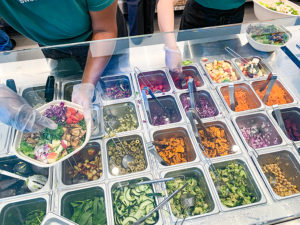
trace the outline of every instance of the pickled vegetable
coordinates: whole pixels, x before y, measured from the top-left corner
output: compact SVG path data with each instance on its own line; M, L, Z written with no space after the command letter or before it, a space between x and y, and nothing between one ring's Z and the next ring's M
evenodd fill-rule
M149 213L150 211L154 209L156 205L155 203L154 196L150 197L149 194L153 194L152 186L148 185L139 185L134 187L127 186L120 188L113 189L112 192L113 203L114 219L116 225L129 225L138 220ZM158 215L156 211L149 218L145 220L145 224L155 224L158 219Z
M206 194L201 186L200 181L196 179L193 177L184 177L187 179L185 180L182 178L177 178L174 180L166 183L167 191L169 195L181 187L186 183L187 181L188 185L172 199L170 201L171 208L174 215L179 218L183 218L186 216L194 216L206 213L210 211L211 211L211 207L208 203L207 192ZM182 203L181 196L184 194L190 194L194 196L195 198L195 204L194 206L189 208L190 209L185 209L185 208Z
M232 63L226 62L228 61L220 60L221 61L214 60L213 62L205 64L205 67L212 80L216 82L217 83L222 83L227 82L240 80L236 73L231 64Z
M221 156L225 156L231 154L230 150L231 148L231 144L229 140L228 140L224 129L218 126L209 126L211 127L207 127L207 131L210 135L211 136L206 136L203 130L199 130L199 134L201 138L202 142L203 145L206 151L209 158L211 158ZM206 156L206 154L204 151L204 155Z
M254 193L251 189L251 187L248 182L249 178L246 171L244 167L238 163L232 162L223 168L217 169L218 175L221 177L216 177L214 173L210 170L210 174L216 186L217 181L220 185L220 189L218 192L219 197L223 205L224 205L230 208L253 203L258 200Z
M286 176L282 170L281 169L279 164L277 163L271 163L263 166L262 169L265 174L267 173L272 174L275 176L276 179L275 183L276 181L275 187L272 187L273 191L278 195L283 197L299 193L299 191L297 188L297 186L292 183L293 178L290 178L290 182L286 177ZM270 176L268 180L271 184L272 180L272 177Z
M130 139L126 140L126 139L118 141L119 140L113 140L115 141L110 140L107 145L108 145L109 168L111 174L114 175L122 175L135 172L142 171L146 169L147 165L145 157L143 144L141 139L137 137ZM133 157L134 157L134 161L130 162L127 169L122 166L122 159L123 159L125 155L129 155Z

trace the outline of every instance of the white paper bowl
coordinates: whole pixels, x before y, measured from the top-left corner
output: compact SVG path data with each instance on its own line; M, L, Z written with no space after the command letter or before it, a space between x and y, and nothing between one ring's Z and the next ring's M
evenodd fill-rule
M268 52L272 52L283 46L285 46L290 39L292 38L292 34L282 26L274 25L277 27L278 27L284 32L288 35L288 39L286 43L282 45L281 45L263 44L254 40L249 34L248 31L248 27L251 26L260 25L264 25L268 26L269 25L273 25L275 24L260 23L256 24L249 24L246 29L246 36L249 43L253 48L259 51Z
M267 21L271 20L284 18L289 17L296 17L300 15L297 15L291 15L284 13L275 11L267 8L259 3L260 0L253 0L254 4L254 13L258 20L263 21ZM300 7L297 5L289 1L288 1L285 3L289 5L293 8L297 10L299 14L300 14Z
M91 134L91 120L89 119L84 118L86 123L86 133L84 143L78 148L72 152L68 154L59 160L49 164L50 163L45 163L29 157L19 150L18 151L23 136L23 132L17 131L17 132L14 143L14 149L16 156L23 160L35 165L39 167L50 167L55 165L67 159L81 150L88 142L90 138ZM66 106L71 107L77 110L81 113L83 113L83 110L81 106L77 104L68 101L62 100L56 100L51 102L50 102L42 106L37 109L35 109L41 113L42 113L52 105L59 105L62 101L65 105Z

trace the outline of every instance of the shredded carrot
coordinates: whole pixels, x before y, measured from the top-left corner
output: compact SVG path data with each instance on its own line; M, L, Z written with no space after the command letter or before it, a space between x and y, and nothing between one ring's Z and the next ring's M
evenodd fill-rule
M223 128L215 126L211 126L207 128L207 130L210 135L211 136L205 136L204 132L203 130L199 130L199 134L201 138L202 142L203 145L207 153L209 158L211 158L219 156L224 156L230 154L230 143L226 138L225 130ZM203 152L205 156L206 156L205 152Z
M165 138L161 141L157 141L158 144L155 146L157 151L159 154L168 165L174 165L182 163L187 162L187 153L185 147L185 143L183 138L171 138L167 139ZM162 145L166 145L168 147L163 147Z
M271 106L277 104L279 105L284 104L290 103L292 102L292 98L289 95L287 91L275 83L275 84L272 89L267 101L265 104L269 106ZM267 89L266 87L262 92L259 91L260 87L260 85L259 84L255 89L256 92L260 98L262 100L264 96Z
M248 94L245 90L241 89L239 90L235 90L235 102L236 100L235 112L238 112L248 110L254 108L250 106L247 100L247 96ZM223 94L224 98L230 108L230 102L229 93L225 94Z

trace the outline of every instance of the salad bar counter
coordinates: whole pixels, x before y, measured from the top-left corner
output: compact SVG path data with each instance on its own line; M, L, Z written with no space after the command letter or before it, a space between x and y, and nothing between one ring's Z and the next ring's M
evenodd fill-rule
M248 44L243 44L247 39L242 35L213 42L214 48L210 49L211 43L190 43L189 48L195 53L201 45L202 51L193 55L183 67L182 74L171 72L163 67L144 68L133 64L128 72L102 77L99 85L101 90L94 97L101 103L93 106L91 121L84 117L80 109L70 103L74 84L80 83L80 78L56 77L53 84L54 92L49 101L47 85L33 84L30 88L21 86L16 89L33 106L58 123L59 127L55 131L47 130L37 134L22 134L2 125L0 139L0 225L30 225L42 224L117 225L150 224L270 224L278 219L300 214L300 160L299 156L300 138L300 96L299 85L292 85L285 77L284 71L273 64L278 59L284 58L284 63L292 65L289 58L284 57L279 48L273 54L256 51ZM28 178L41 175L45 181L42 187L33 189L29 182L4 175L2 170ZM246 58L233 57L225 51L224 46L229 46ZM168 197L172 198L158 209L153 210Z

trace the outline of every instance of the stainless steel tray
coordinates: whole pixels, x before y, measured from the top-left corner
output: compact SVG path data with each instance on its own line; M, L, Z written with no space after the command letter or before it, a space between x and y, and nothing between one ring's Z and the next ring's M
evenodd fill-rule
M277 147L270 149L266 152L259 153L258 157L254 159L255 164L268 189L272 196L276 200L282 200L295 197L300 196L300 169L299 158L296 157L290 147L286 146L284 147ZM277 163L284 174L285 174L289 181L292 181L292 184L296 186L299 192L299 193L286 196L281 196L276 194L269 182L262 169L262 165L270 164L272 163Z
M57 215L53 213L47 213L47 214L44 218L44 220L43 220L41 225L51 225L55 224L64 225L78 225L78 224L71 221L61 216Z

